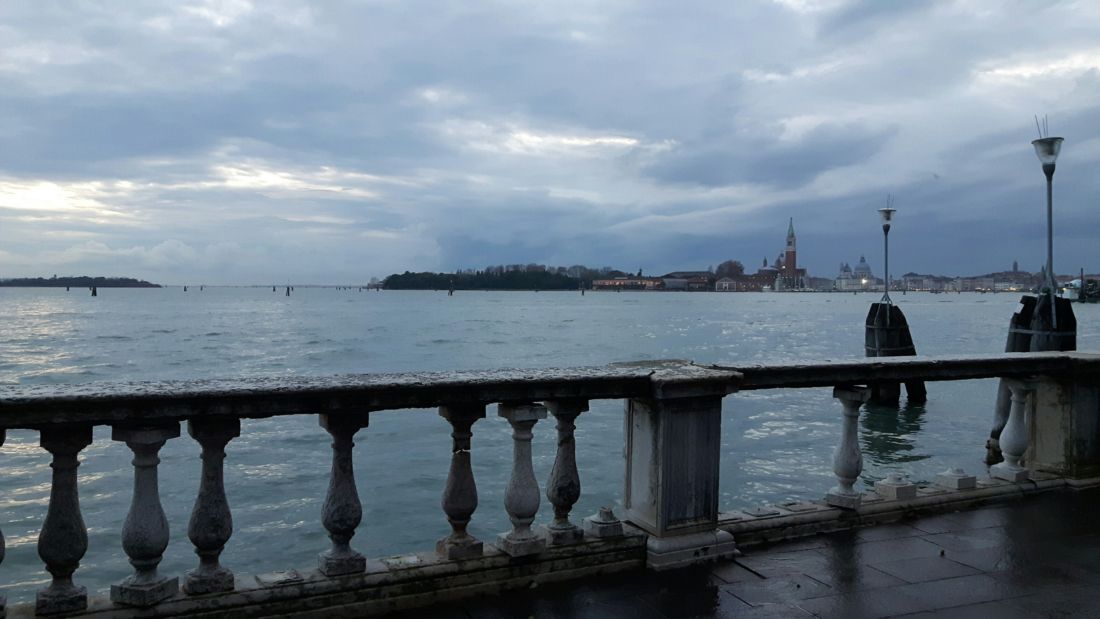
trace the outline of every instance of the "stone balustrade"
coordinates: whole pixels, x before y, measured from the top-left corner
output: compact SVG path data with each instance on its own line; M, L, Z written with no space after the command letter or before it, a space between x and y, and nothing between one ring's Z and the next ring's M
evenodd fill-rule
M862 469L857 423L870 383L1004 378L1012 391L1012 406L999 440L1005 461L991 468L991 476L1012 484L1035 478L1034 471L1077 481L1100 473L1100 355L1077 353L1016 353L964 358L883 358L837 363L737 367L703 366L681 361L630 363L598 368L294 378L0 387L0 447L9 428L39 430L41 447L52 456L52 489L37 545L50 580L31 605L0 606L0 615L152 616L265 614L346 615L408 607L456 596L629 569L674 567L735 554L734 535L755 539L768 524L725 517L719 511L720 434L723 396L741 390L831 386L841 405L841 433L833 464L838 483L809 514L776 510L787 533L842 521L846 512L885 513L886 508L867 504L856 484ZM332 468L321 517L332 547L320 550L317 568L276 578L237 576L219 561L234 528L223 480L223 463L241 429L241 419L315 413L332 439ZM372 412L435 407L451 428L452 454L440 505L452 532L435 544L435 559L407 564L369 561L351 543L366 529L352 467L356 434L367 430ZM92 441L92 427L105 425L133 454L133 499L120 536L134 573L112 587L108 598L89 597L77 570L89 543L79 503L79 455ZM581 495L583 471L577 470L575 429L591 400L625 399L624 524L606 509L575 524L571 512ZM182 422L201 450L201 480L186 533L199 559L195 568L179 576L157 571L171 535L158 492L158 451L181 434ZM480 504L472 466L474 425L492 404L512 428L513 459L504 505L513 528L491 541L476 540L467 529ZM532 466L531 441L535 432L556 432L557 450L544 495L554 509L552 522L535 523L542 492ZM876 501L920 500L905 479L893 476L876 484ZM947 471L936 483L959 492L975 486L965 472ZM555 428L538 423L553 417Z

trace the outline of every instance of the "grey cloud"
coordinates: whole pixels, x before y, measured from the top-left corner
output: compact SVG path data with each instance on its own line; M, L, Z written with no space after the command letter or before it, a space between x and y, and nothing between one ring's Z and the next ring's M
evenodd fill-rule
M830 275L837 262L878 251L874 212L889 191L899 200L898 259L919 271L991 270L1014 257L1027 264L1043 182L1029 147L1031 113L1047 111L1067 142L1058 177L1059 264L1087 263L1096 232L1095 136L1100 87L1095 39L1100 10L1079 4L853 2L830 13L798 12L772 2L457 4L270 1L263 3L56 5L20 1L0 3L0 92L0 247L30 276L59 256L85 256L106 271L178 281L196 267L135 261L185 248L234 247L234 259L208 273L229 282L266 281L275 275L359 279L393 270L462 268L521 262L610 264L654 272L740 259L750 266L780 250L787 217L794 215L805 262L814 274Z
M797 141L781 141L765 135L746 137L729 134L718 138L685 143L682 148L650 166L650 174L664 182L691 183L708 186L722 186L742 183L781 184L795 187L805 184L827 170L864 162L879 152L893 134L892 130L875 131L852 125L824 125L812 130Z

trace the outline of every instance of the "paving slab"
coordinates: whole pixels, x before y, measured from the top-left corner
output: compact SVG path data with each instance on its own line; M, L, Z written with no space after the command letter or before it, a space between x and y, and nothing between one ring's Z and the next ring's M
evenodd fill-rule
M740 565L765 578L778 577L797 574L806 574L827 569L827 561L826 556L816 549L790 552L770 552L756 553L752 551L747 551L735 561Z
M982 573L978 569L959 563L945 557L936 556L911 559L904 559L872 564L871 567L908 583L917 583Z
M442 619L494 619L498 617L561 617L647 619L678 617L805 617L856 619L867 617L1015 618L1020 617L1100 617L1100 496L1100 489L1077 492L1056 492L1024 498L1006 505L815 536L799 540L743 548L744 555L735 560L661 573L643 572L587 579L581 583L548 586L400 615Z
M825 596L835 593L834 589L804 574L797 574L788 576L736 583L723 587L724 590L750 605L757 605L765 603L788 603L792 601Z

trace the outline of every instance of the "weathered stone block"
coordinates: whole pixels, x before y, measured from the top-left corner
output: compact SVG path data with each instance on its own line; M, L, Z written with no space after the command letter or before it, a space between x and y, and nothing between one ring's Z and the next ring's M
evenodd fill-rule
M1014 483L1018 483L1030 480L1030 473L1026 468L1013 467L1003 462L990 467L990 475L995 478L1000 479Z
M436 549L439 556L449 560L463 560L477 558L483 556L484 552L484 546L481 541L469 536L464 542L457 542L450 539L450 536L439 540L436 545Z
M803 513L821 510L823 507L819 504L808 502L792 501L778 505L782 508L782 509L793 513Z
M731 559L739 554L732 534L722 530L704 532L663 538L651 536L647 542L647 567L657 571L677 568L710 560Z
M513 557L517 557L535 555L543 552L546 548L546 539L537 535L532 535L528 537L517 537L509 534L500 534L498 537L498 547L507 554Z
M545 528L546 538L549 545L554 546L560 546L580 543L584 538L584 531L576 526L557 528L553 526L549 526Z
M235 579L233 573L226 568L219 566L213 569L205 570L198 568L187 573L182 589L187 595L201 595L210 593L234 591L235 586Z
M112 585L110 591L110 599L117 604L140 607L147 607L174 596L178 593L179 589L178 577L163 577L156 582L151 583L135 584L130 578L120 584Z
M917 490L916 485L909 482L901 475L896 473L891 473L884 479L879 481L874 484L876 494L880 495L884 498L894 500L903 500L912 499L917 496Z
M498 406L498 415L510 421L520 422L531 421L538 421L547 417L547 409L544 405L527 403L521 404L514 404L500 403Z
M610 507L601 507L597 514L583 519L584 530L589 536L600 538L621 537L624 533L621 521L615 517Z
M938 475L935 482L936 485L945 488L955 490L964 490L976 488L977 481L975 476L967 475L963 469L957 468L952 468Z
M780 511L770 507L757 507L753 508L749 508L742 511L745 513L754 517L759 517L776 516L780 515Z
M330 551L319 554L318 559L318 568L321 573L328 577L342 576L352 574L356 574L364 572L366 568L366 560L364 556L358 553L341 556L336 556Z
M255 579L261 586L268 587L281 586L294 583L302 582L304 577L296 570L292 569L256 575Z
M48 589L39 591L36 596L35 615L41 615L66 614L79 612L85 610L87 606L87 594L86 587L74 585L63 591L52 591Z
M862 504L862 495L858 493L850 495L833 492L829 492L825 498L826 503L832 506L847 509L856 509Z

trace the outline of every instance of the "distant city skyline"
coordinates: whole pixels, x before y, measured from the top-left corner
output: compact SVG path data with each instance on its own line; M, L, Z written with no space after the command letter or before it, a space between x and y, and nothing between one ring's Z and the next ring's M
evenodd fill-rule
M1052 133L1066 138L1055 183L1055 264L1059 272L1099 271L1100 193L1100 3L882 2L867 0L757 0L733 3L589 2L477 4L207 0L45 6L28 0L0 2L0 277L75 275L131 276L163 283L355 282L408 269L440 271L514 263L610 265L649 272L700 269L733 258L752 268L781 249L789 217L799 226L799 267L828 278L844 260L882 264L878 210L893 193L898 211L891 238L891 271L962 275L1005 270L1014 260L1033 271L1045 262L1044 180L1032 148L1034 114L1048 114Z

